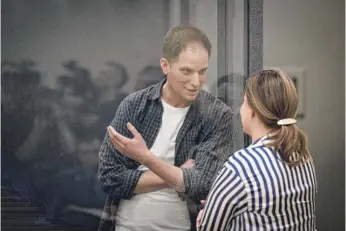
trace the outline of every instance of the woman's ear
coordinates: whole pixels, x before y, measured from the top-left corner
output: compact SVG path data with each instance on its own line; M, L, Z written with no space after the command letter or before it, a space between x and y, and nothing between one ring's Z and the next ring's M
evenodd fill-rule
M255 112L251 109L250 110L250 118L253 119L257 116L256 115Z

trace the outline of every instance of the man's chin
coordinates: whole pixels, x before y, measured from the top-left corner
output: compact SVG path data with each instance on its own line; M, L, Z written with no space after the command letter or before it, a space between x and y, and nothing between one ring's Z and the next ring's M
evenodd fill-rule
M198 94L194 95L187 95L185 98L186 101L189 102L194 102L196 99L198 95Z

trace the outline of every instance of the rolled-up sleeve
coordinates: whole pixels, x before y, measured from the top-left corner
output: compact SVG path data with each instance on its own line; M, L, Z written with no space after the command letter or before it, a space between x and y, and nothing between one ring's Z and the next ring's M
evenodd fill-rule
M182 168L185 188L185 193L193 200L198 203L201 200L206 198L209 192L218 172L222 167L224 163L232 153L232 112L228 109L219 120L215 117L215 128L207 135L205 140L201 144L194 146L190 152L195 152L190 156L195 156L195 168Z
M129 160L118 152L114 147L111 142L109 135L107 133L101 146L99 153L99 168L98 175L100 184L103 191L111 195L115 198L122 199L130 199L134 193L135 188L138 181L143 172L139 170L129 168L128 164ZM117 132L127 137L131 137L126 125L128 121L129 122L134 123L131 119L130 103L127 98L119 105L119 106L115 116L111 124Z

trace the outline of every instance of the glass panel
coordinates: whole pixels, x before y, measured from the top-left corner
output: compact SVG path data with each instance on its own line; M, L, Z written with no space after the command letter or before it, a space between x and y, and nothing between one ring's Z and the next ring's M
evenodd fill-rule
M219 98L234 110L233 122L233 150L235 151L244 147L244 134L242 129L239 111L243 98L244 79L246 71L246 43L245 0L220 0L216 1L204 0L190 0L189 9L189 17L189 23L203 30L208 36L211 41L213 47L213 51L211 56L208 73L207 88L213 95Z
M246 56L245 47L244 0L227 1L195 0L145 0L58 0L2 0L2 82L1 86L2 128L2 186L9 186L13 191L1 191L15 198L19 196L26 207L29 200L34 212L28 219L28 227L35 224L63 223L85 227L81 230L97 230L99 219L106 195L101 191L97 177L98 151L106 130L120 102L129 94L159 81L163 76L158 62L161 57L163 37L168 29L183 22L188 22L200 28L207 33L214 48L212 53L208 75L207 87L210 92L224 101L234 110L233 127L233 138L234 150L243 147L243 135L240 124L239 107L242 100L243 81ZM12 227L13 223L4 223L3 229L5 224ZM6 206L14 205L9 202Z
M30 215L23 227L28 228L36 222L41 224L66 222L68 224L85 225L81 230L97 230L100 219L96 215L101 215L106 196L101 190L97 177L98 157L97 153L106 131L106 127L112 119L121 100L133 91L158 82L163 76L158 62L162 54L163 37L171 23L175 24L180 17L179 10L174 14L169 14L170 6L166 0L148 0L144 1L128 0L15 0L3 0L2 5L2 103L2 184L17 190L10 195L20 196L25 201L31 201L33 209L43 206ZM5 222L2 229L15 224ZM73 209L64 210L71 203Z

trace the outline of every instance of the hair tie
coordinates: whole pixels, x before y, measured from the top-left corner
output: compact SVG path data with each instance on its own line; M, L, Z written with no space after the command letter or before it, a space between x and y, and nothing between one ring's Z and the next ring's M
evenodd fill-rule
M282 126L295 124L297 121L295 119L291 118L285 118L287 119L282 119L277 122L277 125Z

